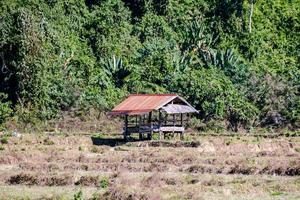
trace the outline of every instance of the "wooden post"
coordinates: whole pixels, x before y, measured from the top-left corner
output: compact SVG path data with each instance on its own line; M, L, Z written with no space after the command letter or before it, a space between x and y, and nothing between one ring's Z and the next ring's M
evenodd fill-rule
M175 138L175 134L174 131L176 123L175 113L174 115L173 113L173 128L172 135L173 133L173 138Z
M160 129L159 132L159 139L161 140L165 139L163 137L163 133Z
M159 110L159 139L162 140L163 139L162 136L162 131L160 130L162 122L161 115L161 110Z
M125 126L124 135L124 139L127 140L128 130L128 116L126 113L125 118Z
M151 120L152 116L152 112L149 112L148 121L148 125L150 125L150 131L147 135L147 139L151 140L152 136L152 124Z
M135 126L137 126L137 114L135 117Z
M184 132L180 132L180 140L183 140L184 138Z
M174 115L173 113L173 125L175 128L176 122L175 113Z
M180 114L181 126L183 126L183 114L181 112Z
M139 139L142 140L143 139L143 135L141 129L142 120L142 116L139 116L139 128L138 126L139 134Z
M183 126L183 113L180 113L180 124L182 128ZM180 140L184 139L183 138L183 132L180 132Z
M164 124L167 125L168 121L168 115L167 113L164 121Z

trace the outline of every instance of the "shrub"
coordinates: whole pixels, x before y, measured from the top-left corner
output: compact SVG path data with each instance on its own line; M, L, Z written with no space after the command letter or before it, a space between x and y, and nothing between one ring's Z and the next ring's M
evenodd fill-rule
M10 108L11 104L8 100L7 102L6 100L8 96L9 95L3 94L5 93L0 93L0 130L2 125L6 120L12 113L12 109Z
M213 120L209 121L206 125L206 130L211 130L217 133L222 133L225 129L226 128L223 122L218 120Z
M159 140L159 134L155 134L157 133L153 134L152 135L152 140Z
M51 138L45 138L43 142L45 146L46 145L54 145L55 143L51 140L49 139Z
M0 151L6 150L5 149L3 145L0 145Z
M108 187L109 185L109 181L107 177L103 178L100 182L100 188L104 189Z
M0 140L2 144L8 144L8 138L6 137L2 137L4 138L0 138L2 139Z
M239 126L244 126L251 125L256 116L257 111L256 107L249 102L247 100L241 92L237 90L229 78L220 70L215 67L209 67L208 69L204 68L197 70L189 71L173 79L170 89L184 96L193 105L200 111L200 117L205 120L202 122L207 122L213 120L221 121L226 120L230 122L230 128L236 131ZM224 129L221 127L216 127L217 130Z
M76 193L75 193L73 197L75 197L72 199L77 200L83 200L83 195L82 190L80 190Z
M206 128L206 124L202 122L202 120L195 117L193 117L189 120L188 125L188 126L194 129L196 129L200 131L204 131L208 130Z

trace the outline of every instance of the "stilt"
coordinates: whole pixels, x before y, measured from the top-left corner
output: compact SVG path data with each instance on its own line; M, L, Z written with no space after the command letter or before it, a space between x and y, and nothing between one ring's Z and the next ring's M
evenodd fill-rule
M184 132L180 132L180 140L184 140Z
M152 112L149 112L148 120L148 124L150 127L150 132L148 132L147 137L148 140L151 140L152 138L153 129L151 120L152 116Z
M173 133L173 138L175 138L175 134L174 131L176 123L175 113L174 115L173 113L173 128L172 135Z
M165 139L163 137L163 133L160 129L159 134L159 139L161 140Z
M141 128L142 121L142 117L140 115L139 118L138 127L139 135L139 139L142 140L143 140L143 134Z
M127 135L128 137L128 115L125 115L125 125L124 136L124 140L128 140Z
M182 127L183 125L183 115L184 114L180 113L180 121Z
M158 126L159 134L159 140L163 140L162 136L162 132L161 129L160 131L162 122L161 115L161 110L159 110L159 128Z

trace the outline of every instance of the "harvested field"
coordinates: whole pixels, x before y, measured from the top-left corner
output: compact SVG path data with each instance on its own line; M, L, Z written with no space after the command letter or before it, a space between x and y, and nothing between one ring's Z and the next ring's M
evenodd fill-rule
M73 199L74 195L81 190L83 199L225 199L300 199L300 137L283 137L271 138L255 137L199 136L190 141L183 142L177 141L146 141L126 143L119 146L94 146L90 136L67 136L63 135L51 136L43 134L39 135L26 134L19 138L10 137L7 144L3 145L4 149L0 151L0 199Z

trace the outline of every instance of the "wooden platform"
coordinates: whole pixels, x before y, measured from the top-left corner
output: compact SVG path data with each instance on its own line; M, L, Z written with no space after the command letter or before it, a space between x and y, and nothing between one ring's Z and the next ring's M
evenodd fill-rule
M176 133L180 132L184 132L185 130L186 129L182 126L160 126L162 127L156 126L142 126L138 127L127 127L127 132L130 133L137 133L154 132L176 132Z
M172 126L163 126L159 128L159 131L166 132L184 132L185 128L184 127Z
M183 137L185 129L183 126L160 126L162 127L156 126L139 126L135 127L127 127L127 135L133 134L134 133L138 133L141 139L143 138L143 134L147 133L147 138L150 139L151 139L153 131L159 133L159 136L161 140L165 138L165 134L168 133L178 133L180 134L180 138L183 139ZM125 130L124 131L125 133Z

